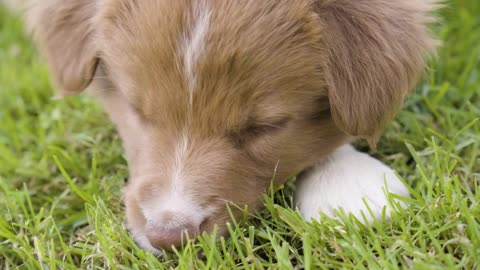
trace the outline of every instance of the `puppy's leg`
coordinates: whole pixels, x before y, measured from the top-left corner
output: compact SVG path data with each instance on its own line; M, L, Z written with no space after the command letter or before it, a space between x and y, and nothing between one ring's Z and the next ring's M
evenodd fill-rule
M386 196L386 191L407 197L409 193L407 189L397 177L394 173L392 169L372 157L357 151L350 145L346 145L339 148L325 160L306 172L297 181L297 189L295 195L296 204L300 212L305 219L318 218L320 211L332 217L336 214L332 211L337 208L343 208L347 213L351 213L363 221L361 211L363 211L368 221L372 221L373 218L363 200L364 198L376 219L381 217L383 207L387 206L386 213L388 217L390 210Z

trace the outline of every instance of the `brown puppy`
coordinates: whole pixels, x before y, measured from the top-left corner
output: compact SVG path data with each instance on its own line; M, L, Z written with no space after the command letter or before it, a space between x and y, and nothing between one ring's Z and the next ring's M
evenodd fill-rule
M122 137L131 170L131 179L126 191L127 224L135 239L145 248L155 251L161 248L180 244L182 233L186 231L191 235L219 226L221 234L226 234L225 223L229 218L225 204L231 202L241 207L248 205L251 211L260 206L262 193L266 191L273 175L277 184L307 168L316 166L317 176L306 175L310 182L323 179L317 175L328 170L335 186L335 170L349 170L348 164L357 162L342 157L356 157L355 151L347 147L333 153L340 146L360 137L375 142L385 123L393 116L425 67L425 56L433 50L435 44L426 27L433 4L427 0L171 0L48 0L29 3L26 17L42 52L48 61L55 85L66 95L78 93L90 86L102 102ZM375 170L378 179L388 169L359 156L369 165L353 167L348 183L352 182L361 170ZM306 217L314 216L311 209L321 210L333 200L310 202L300 199L299 208ZM359 191L347 185L337 196L360 198L354 204L362 204L361 197L369 192ZM375 196L382 198L376 208L381 210L386 201L378 192L384 181L378 181L364 189L376 190ZM332 153L328 168L320 162ZM310 189L310 197L316 194Z

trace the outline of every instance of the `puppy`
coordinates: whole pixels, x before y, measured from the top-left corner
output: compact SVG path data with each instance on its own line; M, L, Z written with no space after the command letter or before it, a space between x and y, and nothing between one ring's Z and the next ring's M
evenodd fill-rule
M50 68L54 85L62 95L75 95L88 88L100 100L116 127L122 139L130 167L130 179L125 196L127 228L143 248L153 251L180 245L185 234L191 237L218 226L220 236L227 233L225 224L230 218L226 207L228 203L253 211L262 206L261 196L269 188L272 178L277 185L303 171L296 195L297 206L305 218L318 217L319 209L333 216L332 208L341 207L357 215L364 207L364 197L377 217L387 204L384 188L407 197L407 191L388 167L345 144L361 137L374 144L383 128L399 108L425 68L427 56L436 46L427 29L433 4L430 0L183 0L48 0L27 3L26 19L36 41ZM232 206L234 217L243 212Z

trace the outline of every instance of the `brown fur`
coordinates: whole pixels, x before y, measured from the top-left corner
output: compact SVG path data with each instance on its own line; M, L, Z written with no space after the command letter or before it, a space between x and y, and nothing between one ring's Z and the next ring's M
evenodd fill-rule
M214 224L220 225L222 235L226 232L224 224L228 217L224 202L232 202L240 206L250 205L249 209L256 209L274 173L277 184L319 161L339 146L350 141L355 136L375 139L384 125L395 113L425 67L425 57L433 48L435 43L429 34L426 25L432 4L427 1L350 0L200 0L145 0L139 1L105 0L100 4L85 0L49 0L31 8L35 37L50 65L54 81L64 92L79 92L93 81L95 92L116 125L123 140L131 170L131 179L126 193L127 219L130 229L143 231L146 222L140 210L143 204L156 197L160 197L171 188L176 148L184 136L188 142L183 168L188 194L200 205L215 212L202 225L201 230L210 230ZM208 5L211 10L210 26L205 38L208 42L194 67L196 83L193 87L184 74L185 67L182 40L192 35L192 25L196 15L194 5Z
M94 29L91 21L95 13L95 1L87 0L68 1L58 0L49 0L36 3L32 1L27 4L28 12L26 17L29 28L33 30L36 41L48 62L55 85L65 94L72 94L77 93L86 88L90 83L97 64L96 52L93 36Z
M322 48L331 48L325 53L329 56L324 63L325 77L329 91L329 98L335 122L348 134L376 140L384 125L394 114L398 110L407 94L414 86L425 67L425 55L432 52L437 42L430 38L429 32L425 25L432 21L431 17L424 16L432 7L433 1L356 0L354 4L348 0L338 0L334 1L324 0L317 3L316 9L323 21L326 30L323 34L322 43Z

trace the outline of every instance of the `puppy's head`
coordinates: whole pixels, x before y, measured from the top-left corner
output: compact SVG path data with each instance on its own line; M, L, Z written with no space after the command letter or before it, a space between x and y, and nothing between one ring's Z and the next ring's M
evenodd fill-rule
M179 244L185 232L191 236L219 225L220 234L226 233L225 222L230 218L225 204L232 203L241 208L247 205L250 210L258 208L262 193L266 191L272 179L279 183L319 161L338 146L356 137L373 139L396 110L424 67L424 54L434 46L425 26L428 5L420 5L418 1L348 0L328 1L292 0L270 1L179 0L175 1L79 0L51 0L31 8L31 18L38 42L50 65L55 83L66 94L79 92L91 84L117 128L123 141L131 170L131 179L126 191L127 225L141 246L154 250ZM233 215L241 212L233 207Z

